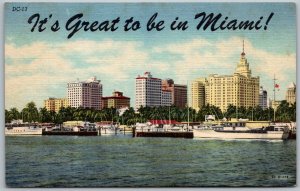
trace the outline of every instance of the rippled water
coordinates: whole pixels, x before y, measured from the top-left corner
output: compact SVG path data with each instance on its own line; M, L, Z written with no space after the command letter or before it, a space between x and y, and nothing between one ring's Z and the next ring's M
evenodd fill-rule
M180 186L184 187L221 186L292 186L296 184L296 141L292 140L284 141L230 140L217 140L162 138L132 138L131 136L93 137L59 136L35 136L29 137L17 136L15 137L6 137L6 184L10 187L141 187L167 187Z

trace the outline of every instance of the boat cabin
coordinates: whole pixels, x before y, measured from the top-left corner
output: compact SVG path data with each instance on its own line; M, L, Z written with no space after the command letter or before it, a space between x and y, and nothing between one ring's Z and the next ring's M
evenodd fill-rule
M286 132L284 131L288 132L288 127L283 125L282 126L276 125L269 125L271 126L264 127L262 128L266 131L283 131Z

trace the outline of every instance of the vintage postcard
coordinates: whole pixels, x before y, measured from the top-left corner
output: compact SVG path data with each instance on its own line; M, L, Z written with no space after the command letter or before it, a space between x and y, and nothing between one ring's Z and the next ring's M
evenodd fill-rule
M11 2L5 4L4 20L5 90L5 176L6 186L11 188L130 187L296 187L296 5L292 3L23 3Z

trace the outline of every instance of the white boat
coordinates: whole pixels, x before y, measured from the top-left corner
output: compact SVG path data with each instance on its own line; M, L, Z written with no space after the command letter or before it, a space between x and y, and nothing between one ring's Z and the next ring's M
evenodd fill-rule
M42 128L35 125L23 124L10 124L5 127L5 135L42 135Z
M270 125L266 127L264 127L252 129L245 127L245 123L241 122L228 122L230 123L226 123L221 126L211 127L212 128L195 129L193 130L194 136L194 138L208 138L229 139L287 139L289 134L289 130L287 126L285 125Z
M99 127L100 131L101 135L100 133L101 137L103 135L114 135L121 134L121 130L116 126L112 125L103 125Z

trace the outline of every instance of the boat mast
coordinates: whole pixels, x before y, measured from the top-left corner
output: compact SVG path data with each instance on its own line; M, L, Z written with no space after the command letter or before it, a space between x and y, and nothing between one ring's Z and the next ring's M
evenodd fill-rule
M169 125L171 125L171 120L170 109L170 105L169 107Z
M273 118L274 123L275 121L276 116L274 115L276 115L275 112L276 96L275 86L277 84L275 83L277 79L276 80L275 75L274 73L273 86L273 90L274 94L273 105L274 106L273 111L274 109Z
M188 92L188 87L187 90L187 105L188 113L188 117L187 130L189 127L189 105ZM188 86L188 80L187 82L187 88Z

